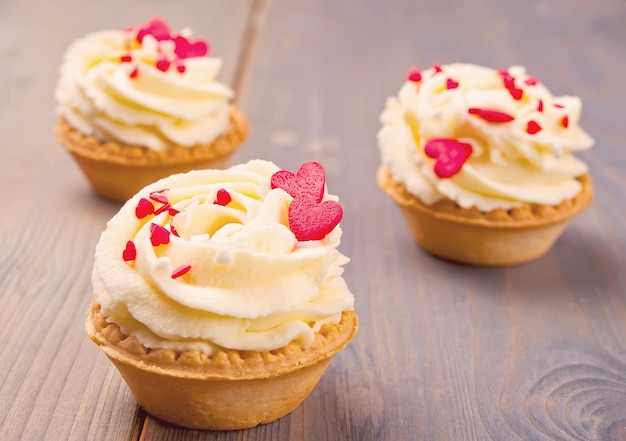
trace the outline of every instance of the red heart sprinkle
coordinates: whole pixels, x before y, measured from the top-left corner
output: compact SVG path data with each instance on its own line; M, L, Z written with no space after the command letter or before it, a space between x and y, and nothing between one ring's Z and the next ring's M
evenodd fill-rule
M186 265L181 267L180 267L174 271L171 275L172 278L175 279L187 273L191 269L191 265Z
M169 244L170 240L170 232L163 227L155 223L151 223L150 228L151 235L150 240L154 247L158 246L162 244Z
M515 87L515 81L514 77L510 76L505 76L507 77L503 77L503 79L504 87L509 90L514 89Z
M440 64L433 64L432 67L435 71L433 74L434 75L443 72L443 69Z
M441 178L448 178L454 175L460 171L463 165L472 153L472 146L468 143L460 142L454 139L437 138L429 140L425 145L424 150L427 156L436 159L434 170L436 175Z
M536 121L532 120L530 120L527 125L526 132L532 135L536 134L537 133L542 130L542 128Z
M539 84L541 82L535 77L530 77L525 80L525 84L529 86L534 86Z
M132 59L131 55L124 55L120 57L120 61L123 62L131 62L132 60Z
M165 20L159 17L153 17L148 24L142 27L138 30L136 38L139 43L141 43L146 35L151 35L158 41L166 40L171 39L171 32L169 26Z
M181 59L196 57L200 57L208 55L209 49L209 44L204 40L199 39L193 42L184 37L179 35L174 38L175 45L175 54Z
M138 203L135 210L135 214L138 219L142 219L149 215L154 214L154 206L149 200L145 198L141 198Z
M174 208L170 207L169 206L168 213L169 215L173 217L180 213L180 211Z
M271 176L271 188L281 188L295 198L299 196L306 196L311 198L317 203L321 202L324 194L325 182L325 171L322 165L316 162L306 162L301 165L295 175L291 172L282 169Z
M123 260L127 262L136 260L136 248L134 242L129 240L127 243L125 248L122 254Z
M170 63L168 60L164 59L161 59L157 61L156 66L157 69L163 72L165 72L169 69L170 65Z
M232 200L232 198L228 191L222 188L218 190L214 204L225 206L229 204Z
M165 190L160 190L162 191L151 192L149 196L150 198L151 199L162 204L166 204L169 203L169 199L161 193Z
M308 197L295 197L289 207L288 214L289 226L290 230L294 233L298 241L321 240L337 226L341 220L343 215L343 211L341 205L337 202L329 200L319 203Z
M182 64L178 64L176 67L177 71L182 74L183 73L186 71L186 66Z
M508 88L509 92L514 99L517 100L521 100L523 96L523 91L522 89L514 88Z
M458 88L459 84L458 82L450 78L448 78L446 82L446 86L448 90Z
M177 237L181 237L180 236L175 227L173 224L170 224L170 229L172 234Z
M543 106L544 108L543 101L540 99L538 103L537 110L537 111L542 112L543 112Z
M168 203L167 203L163 205L154 212L155 216L167 211L169 212L171 205Z
M508 89L515 88L515 80L513 76L506 70L500 69L502 70L498 70L499 75L501 76L503 81L504 87Z
M130 72L129 77L132 79L136 78L138 75L138 68L136 67Z
M476 108L469 108L468 113L475 115L483 119L488 122L495 123L503 123L513 121L514 117L505 113L493 110Z
M561 121L561 124L563 128L568 128L569 124L569 118L566 114L565 117L564 115Z
M407 80L413 82L420 82L422 78L421 72L419 68L415 67L412 67L408 70L407 75Z
M556 104L555 102L554 107L557 108L563 109L564 107L564 106L560 104Z

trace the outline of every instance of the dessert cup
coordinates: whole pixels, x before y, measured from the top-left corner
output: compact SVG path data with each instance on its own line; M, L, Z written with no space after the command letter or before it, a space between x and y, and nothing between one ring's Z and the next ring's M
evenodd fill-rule
M96 192L106 198L123 203L144 186L163 177L196 169L227 168L232 153L246 141L249 129L245 115L233 104L234 90L218 80L222 59L210 56L210 43L204 39L193 39L189 28L176 33L163 18L154 17L145 24L120 30L105 30L92 32L74 41L65 51L55 92L59 119L54 131L59 142L73 157Z
M377 173L378 185L397 205L413 237L420 246L429 253L447 260L481 266L503 266L523 263L539 258L549 250L565 229L573 217L587 207L593 199L593 187L589 175L584 175L577 178L584 188L578 195L555 206L535 204L525 204L521 207L508 210L499 209L488 212L481 212L476 209L465 209L449 199L442 200L430 206L425 204L418 198L408 193L403 185L393 181L386 167L381 166Z
M55 134L60 144L65 147L75 160L95 191L105 198L118 202L124 202L145 186L163 177L196 169L227 168L233 154L247 139L249 132L248 120L236 106L230 106L228 131L211 142L190 148L176 147L163 151L155 151L141 146L130 146L114 142L103 142L93 136L84 135L68 123L65 119L61 118L55 128Z
M382 126L377 135L382 163L377 173L378 186L398 205L412 235L420 246L430 253L445 259L473 265L494 266L514 265L538 258L549 250L573 218L590 204L593 198L593 187L587 166L576 154L591 147L595 141L578 125L583 102L576 96L555 96L535 77L528 75L522 66L496 70L467 63L455 63L447 65L435 65L423 71L412 67L397 95L388 98L380 119Z
M334 356L352 340L357 330L357 318L353 311L344 312L340 323L323 325L311 346L305 349L294 343L278 350L268 351L243 351L227 350L217 352L208 357L199 351L150 350L133 338L123 335L117 325L110 323L101 315L99 304L93 303L89 311L86 322L86 332L114 364L128 385L139 405L150 414L164 421L183 427L195 429L228 430L243 429L273 421L291 412L306 398L318 382Z
M339 224L343 212L338 197L327 193L323 166L313 162L303 164L296 175L267 161L254 160L222 170L207 169L172 175L149 184L130 198L107 224L96 247L92 275L93 299L85 323L86 332L118 369L139 404L152 416L179 426L197 429L229 430L246 428L273 421L292 411L308 396L335 355L349 344L358 329L353 297L341 274L349 259L337 250L342 232Z

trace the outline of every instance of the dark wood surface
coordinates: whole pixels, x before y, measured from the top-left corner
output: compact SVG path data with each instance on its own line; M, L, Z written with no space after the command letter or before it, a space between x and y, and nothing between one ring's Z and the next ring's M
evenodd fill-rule
M479 0L472 2L442 0L296 1L281 0L79 1L0 0L0 252L0 439L5 440L506 440L626 440L626 40L626 3L622 0ZM91 297L90 274L97 237L118 207L95 196L69 156L56 143L51 133L55 122L53 93L62 52L72 40L90 31L142 23L154 13L166 17L174 28L191 27L196 35L210 38L214 53L225 59L222 79L238 89L238 102L250 119L252 133L248 144L236 153L235 163L261 157L293 171L304 160L319 160L327 167L329 189L340 196L345 212L341 250L352 259L344 276L355 295L361 330L351 345L338 355L312 394L291 414L271 424L237 432L184 431L152 419L139 409L115 369L83 332L83 318ZM394 204L376 187L378 117L386 97L396 93L409 66L469 61L496 68L523 64L556 94L576 94L584 100L582 126L596 138L596 146L580 156L590 165L597 195L593 205L573 222L549 254L534 262L509 268L491 269L454 265L429 256L414 244Z

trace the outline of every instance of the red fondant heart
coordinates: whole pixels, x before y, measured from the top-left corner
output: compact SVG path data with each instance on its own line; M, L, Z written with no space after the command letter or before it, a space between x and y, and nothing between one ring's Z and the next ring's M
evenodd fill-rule
M301 196L293 199L289 207L288 213L289 227L299 241L321 240L337 226L341 220L343 215L343 210L339 203L330 200L319 203L311 198Z
M136 37L138 42L142 44L143 38L147 35L151 35L158 41L167 40L171 38L170 36L171 32L169 26L165 20L159 17L153 17L148 24L144 26L139 29Z
M191 265L185 265L181 267L180 267L172 272L171 277L174 279L180 277L185 274L191 270Z
M469 108L468 111L469 114L475 115L490 123L504 123L512 121L515 119L513 116L496 110L476 108Z
M296 174L285 170L277 171L271 178L271 188L282 188L293 197L304 196L311 198L317 203L321 202L324 194L325 180L325 172L323 166L316 162L306 162L301 165Z
M228 191L222 188L220 188L217 193L215 201L212 203L223 206L227 206L232 200L232 198Z
M540 124L533 120L530 120L527 124L526 132L532 135L536 134L537 133L542 130L542 128Z
M426 143L424 150L427 156L436 159L434 170L438 177L443 178L448 178L459 172L463 165L472 153L472 146L468 143L460 142L454 139L448 139L441 138L437 139L432 139Z
M449 91L449 89L454 89L458 88L459 84L460 83L451 78L448 78L446 81L446 87Z
M157 61L156 66L157 69L163 72L166 72L169 68L170 66L170 62L166 59L161 59Z
M166 211L170 212L168 211L171 209L171 205L168 203L166 203L159 208L155 210L154 215L156 216Z
M162 193L166 190L163 190L159 191L151 192L149 196L150 198L151 199L162 204L166 204L169 202L168 198Z
M407 73L407 80L413 82L420 82L422 78L422 75L420 69L416 67L411 67Z
M209 46L207 42L203 40L199 39L193 42L184 37L179 35L174 38L175 46L175 55L181 59L196 57L201 57L207 55L209 51Z
M170 232L163 227L155 223L151 223L150 228L151 235L150 236L150 241L154 247L158 246L162 244L169 244L170 240Z
M122 254L123 260L127 262L136 260L136 248L134 242L129 240L127 243L125 248Z
M141 198L138 203L135 210L136 217L139 219L143 219L145 217L154 213L154 206L149 200L145 198Z

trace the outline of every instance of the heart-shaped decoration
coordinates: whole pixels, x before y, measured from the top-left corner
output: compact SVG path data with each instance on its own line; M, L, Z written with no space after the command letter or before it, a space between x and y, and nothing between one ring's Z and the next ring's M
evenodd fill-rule
M422 78L422 75L420 69L416 67L411 67L407 73L407 80L413 82L420 82Z
M540 124L533 120L530 120L527 124L526 132L532 135L536 134L537 133L542 130L542 128Z
M434 170L437 176L441 178L448 178L459 172L463 165L472 153L472 148L470 144L453 139L438 138L429 140L425 145L424 150L427 156L436 159Z
M138 203L135 209L135 214L138 219L142 219L149 215L154 214L154 206L149 200L145 198L141 198Z
M232 201L232 197L231 196L226 189L222 188L220 188L216 194L216 198L213 204L221 205L222 206L226 206Z
M174 52L178 58L183 59L195 57L201 57L207 55L209 51L209 44L205 40L199 39L193 42L182 36L178 35L173 39L175 44L175 48Z
M316 162L306 162L301 165L295 174L289 171L281 170L275 173L271 178L271 189L280 188L284 190L294 198L301 196L313 199L317 203L321 202L324 194L325 184L325 171L322 165Z
M150 241L154 247L158 246L162 244L169 244L170 240L170 232L166 229L160 225L151 222L150 229L151 234L150 237Z
M162 204L165 204L169 202L168 198L163 194L168 189L162 189L164 190L154 191L149 194L149 199L153 200Z
M458 88L459 84L460 83L451 78L448 78L446 81L446 88L449 90Z
M311 198L301 196L293 199L289 207L288 213L289 227L299 241L321 240L337 226L341 220L343 215L343 211L341 205L337 202L328 200L320 203Z
M123 260L127 262L136 260L136 247L134 243L134 242L129 240L127 243L125 248L122 254Z
M180 277L182 276L191 270L191 265L185 265L183 266L178 268L172 272L171 277L171 278L175 279Z
M141 43L146 35L151 35L158 41L167 40L171 38L171 32L169 26L165 20L159 17L153 17L147 25L142 27L138 30L136 40Z
M165 58L158 60L156 63L156 68L161 71L164 72L165 72L169 69L170 65L170 62L166 59Z
M496 110L476 108L469 108L468 111L469 114L475 115L490 123L504 123L512 121L515 119L513 116Z

